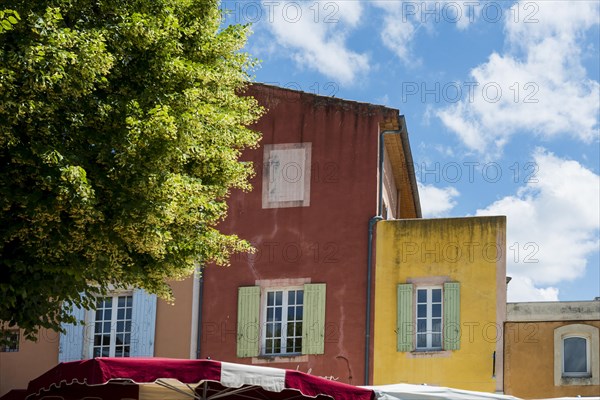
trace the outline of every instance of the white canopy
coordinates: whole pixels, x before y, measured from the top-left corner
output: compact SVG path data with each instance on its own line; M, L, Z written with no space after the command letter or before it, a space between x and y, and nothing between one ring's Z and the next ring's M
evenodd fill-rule
M502 400L521 400L513 396L491 393L463 390L437 386L406 384L392 384L390 385L368 386L363 386L364 388L371 389L375 392L378 400L434 400L438 399L443 400L447 399L452 400L489 400L493 399Z

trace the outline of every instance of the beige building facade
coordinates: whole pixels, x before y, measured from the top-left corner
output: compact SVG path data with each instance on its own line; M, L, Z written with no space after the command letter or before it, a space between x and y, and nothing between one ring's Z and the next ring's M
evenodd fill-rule
M600 396L600 301L559 302L507 303L507 321L504 328L504 393L523 398L540 398L586 396Z
M198 280L192 277L180 282L171 283L176 301L174 305L137 291L114 293L115 308L119 308L117 303L131 297L131 307L132 314L141 314L142 324L136 324L134 316L130 330L130 347L122 350L134 355L181 358L196 358L197 300ZM113 341L112 346L99 346L94 334L94 328L97 322L96 313L88 311L80 314L87 324L78 326L66 325L67 332L63 334L48 330L41 330L36 342L27 341L22 337L17 337L15 345L4 348L0 353L0 397L13 389L26 388L30 380L42 374L62 361L69 361L90 358L95 351L114 353L119 351L118 341ZM111 316L106 320L113 330L121 322L111 309Z

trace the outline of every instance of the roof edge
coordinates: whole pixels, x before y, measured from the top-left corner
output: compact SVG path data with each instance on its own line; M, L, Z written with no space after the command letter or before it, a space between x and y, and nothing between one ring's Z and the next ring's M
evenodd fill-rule
M409 184L410 184L413 197L413 201L415 205L415 210L417 218L422 218L422 214L418 189L418 185L416 179L414 164L405 117L404 115L399 115L398 120L399 125L401 129L401 134L403 150L405 155L405 159L407 167L407 173L409 177Z

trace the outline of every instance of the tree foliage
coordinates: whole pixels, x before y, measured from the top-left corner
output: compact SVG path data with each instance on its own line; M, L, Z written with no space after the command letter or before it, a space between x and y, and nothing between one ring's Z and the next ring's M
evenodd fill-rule
M190 276L199 260L225 265L232 253L251 249L247 242L221 233L214 227L226 214L226 198L231 188L247 189L252 166L237 160L243 148L255 146L260 135L247 128L263 112L254 99L241 95L255 62L240 50L245 43L248 27L237 25L220 28L222 19L217 0L17 0L10 3L20 21L0 33L0 322L7 326L18 325L31 340L40 327L60 329L60 322L74 322L67 312L75 306L93 306L87 295L106 293L111 287L141 287L170 300L172 294L165 280Z
M4 10L0 10L0 33L12 29L14 25L16 25L20 19L19 14L13 10L6 9Z

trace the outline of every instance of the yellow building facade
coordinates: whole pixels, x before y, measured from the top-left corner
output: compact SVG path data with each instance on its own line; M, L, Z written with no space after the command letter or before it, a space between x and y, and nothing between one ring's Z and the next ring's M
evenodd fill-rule
M506 218L501 216L436 219L394 220L378 222L377 229L374 312L373 384L377 385L400 383L426 384L500 393L503 389L503 340L502 335L506 312Z

